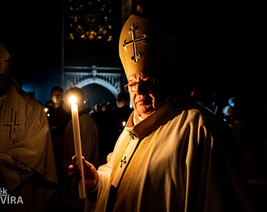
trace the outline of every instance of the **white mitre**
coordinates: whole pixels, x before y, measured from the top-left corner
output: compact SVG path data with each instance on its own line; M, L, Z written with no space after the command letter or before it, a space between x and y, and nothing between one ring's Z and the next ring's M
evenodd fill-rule
M164 28L160 26L148 19L135 15L130 15L123 27L121 31L119 42L119 55L126 74L127 78L134 74L141 73L151 75L158 75L169 70L168 66L173 59L174 51L174 38L169 34L164 31Z

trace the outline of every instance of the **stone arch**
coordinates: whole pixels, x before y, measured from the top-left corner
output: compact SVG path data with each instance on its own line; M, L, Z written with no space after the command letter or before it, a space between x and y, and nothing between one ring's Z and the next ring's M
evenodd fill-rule
M105 73L99 72L98 73L96 69L94 69L90 72L65 72L64 75L64 88L67 89L71 87L77 87L81 88L91 84L97 84L104 87L110 91L114 96L116 99L117 95L121 92L121 84L122 74L120 73ZM83 70L87 68L89 69L91 67L84 67L84 69ZM116 68L119 69L120 71L120 68ZM100 67L97 68L100 69Z
M90 79L87 80L85 80L77 84L76 87L77 87L81 88L91 84L97 84L104 87L110 91L115 97L115 99L120 91L120 89L116 89L116 88L106 81L98 79L94 80Z

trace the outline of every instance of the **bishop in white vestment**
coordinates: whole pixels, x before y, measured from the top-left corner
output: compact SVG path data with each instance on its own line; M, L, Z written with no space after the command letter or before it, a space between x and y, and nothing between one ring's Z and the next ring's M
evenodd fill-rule
M112 153L108 155L108 162L95 170L91 163L84 161L85 182L88 189L88 200L94 203L93 211L101 212L106 211L123 212L171 211L196 212L254 211L254 209L247 194L244 178L242 178L242 168L236 151L234 137L229 127L205 107L199 105L190 96L174 94L167 89L169 81L163 81L171 75L171 66L167 66L165 62L171 58L171 39L148 20L132 14L123 27L120 37L119 48L120 56L128 81L125 87L129 93L134 110L116 144ZM75 166L69 166L69 176L75 179L79 179L79 172Z

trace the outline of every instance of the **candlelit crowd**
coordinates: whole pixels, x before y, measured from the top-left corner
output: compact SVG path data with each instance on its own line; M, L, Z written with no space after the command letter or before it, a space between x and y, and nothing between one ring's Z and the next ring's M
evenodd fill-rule
M92 163L96 168L100 165L106 163L106 157L112 151L116 141L123 129L132 110L129 106L129 96L125 93L118 93L116 108L110 108L106 102L100 103L91 108L85 101L85 95L82 89L75 87L69 89L64 92L62 87L56 86L51 89L51 100L48 100L44 107L50 126L57 170L59 181L56 192L49 202L49 207L60 210L69 211L83 211L84 204L84 200L79 199L78 191L71 181L68 176L68 167L71 163L72 156L75 155L73 140L73 131L71 123L70 105L68 101L70 94L74 95L79 99L78 103L80 124L81 141L83 157Z

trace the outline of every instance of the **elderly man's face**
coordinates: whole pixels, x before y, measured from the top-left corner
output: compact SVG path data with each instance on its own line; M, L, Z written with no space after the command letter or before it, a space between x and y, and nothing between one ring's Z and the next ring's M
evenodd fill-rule
M134 74L128 78L128 89L130 93L130 99L133 106L138 115L142 117L143 118L145 118L159 107L163 101L162 100L158 95L156 91L156 86L155 82L153 78L143 74Z

